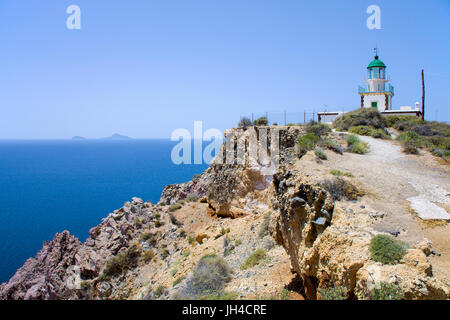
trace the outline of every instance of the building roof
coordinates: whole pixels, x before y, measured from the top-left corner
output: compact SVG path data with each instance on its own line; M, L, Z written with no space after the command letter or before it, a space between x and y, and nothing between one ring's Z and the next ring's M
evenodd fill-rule
M367 68L381 67L386 68L386 66L382 61L378 59L380 57L376 56L375 55L375 60L372 61Z

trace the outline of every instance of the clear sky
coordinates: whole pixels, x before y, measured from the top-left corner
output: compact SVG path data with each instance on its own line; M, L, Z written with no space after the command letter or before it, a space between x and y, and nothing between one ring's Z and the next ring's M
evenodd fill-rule
M329 110L354 109L359 106L358 85L363 85L367 66L373 58L373 48L378 45L380 58L386 63L392 84L395 88L394 107L412 105L421 98L420 69L426 69L428 119L435 120L436 114L440 120L450 121L450 0L338 0L291 1L287 0L132 0L125 1L88 0L0 0L0 139L15 139L68 138L77 135L93 138L108 136L115 132L137 138L168 138L175 128L193 129L193 120L203 120L205 129L216 128L222 130L234 126L243 114L286 111L290 113L322 110L325 104ZM67 7L73 3L81 8L81 30L70 30L66 28ZM381 7L381 30L368 30L366 8L373 3ZM289 121L302 121L300 117Z

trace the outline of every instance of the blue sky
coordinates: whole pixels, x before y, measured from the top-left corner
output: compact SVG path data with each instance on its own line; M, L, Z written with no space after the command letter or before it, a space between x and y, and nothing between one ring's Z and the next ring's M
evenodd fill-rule
M434 121L437 109L439 120L450 121L450 0L417 1L411 0L270 1L266 0L146 0L115 1L97 0L0 0L0 139L21 139L68 138L79 135L93 138L107 136L116 132L138 138L168 138L175 128L186 128L192 131L194 120L204 120L204 129L215 128L222 130L234 126L243 114L289 111L291 123L302 121L302 111L318 111L328 104L328 110L354 109L359 106L358 85L363 84L367 66L373 57L373 48L378 44L380 59L387 64L391 82L395 88L394 107L413 105L421 96L420 71L423 67L426 73L428 118ZM81 30L67 30L66 25L66 7L76 3L81 9ZM382 30L370 30L366 28L367 7L372 4L380 5Z

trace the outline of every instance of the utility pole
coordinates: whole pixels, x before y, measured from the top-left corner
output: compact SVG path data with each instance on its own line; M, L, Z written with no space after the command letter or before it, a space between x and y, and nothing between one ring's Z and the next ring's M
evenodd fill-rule
M421 73L422 79L422 120L424 120L425 116L425 86L424 75L424 71L423 68Z
M284 111L284 124L286 127L287 122L286 124L286 111Z

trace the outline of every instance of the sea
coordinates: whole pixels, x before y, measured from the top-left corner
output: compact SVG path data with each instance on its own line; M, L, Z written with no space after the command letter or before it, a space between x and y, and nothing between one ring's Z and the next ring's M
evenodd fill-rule
M176 143L169 140L132 140L68 140L22 141L0 141L0 283L8 281L27 259L36 255L45 241L51 240L56 233L67 230L84 242L89 234L89 229L99 224L110 212L121 207L133 197L139 197L146 201L157 203L165 185L185 182L207 169L208 164L190 164L175 165L171 160L171 151Z

